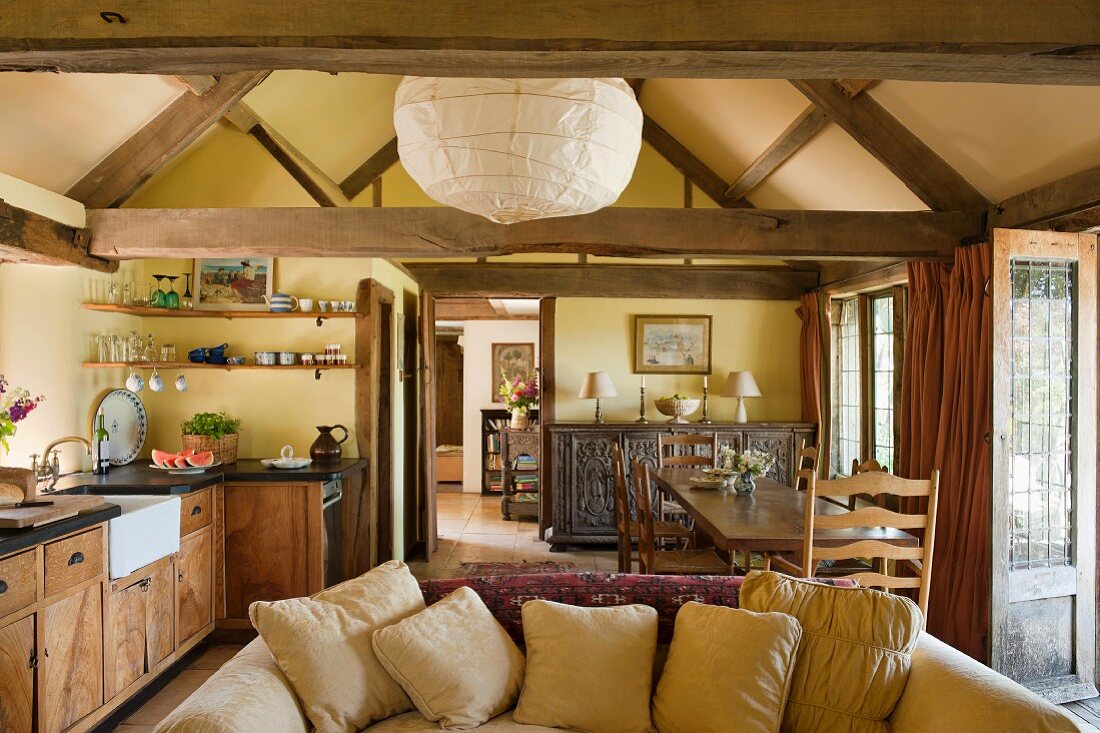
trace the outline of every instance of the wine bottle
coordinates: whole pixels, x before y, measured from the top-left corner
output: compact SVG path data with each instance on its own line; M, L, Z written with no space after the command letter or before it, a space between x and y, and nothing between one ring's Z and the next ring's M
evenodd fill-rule
M93 437L93 474L100 475L106 475L110 469L109 433L105 428L105 417L102 407L97 411L96 426Z

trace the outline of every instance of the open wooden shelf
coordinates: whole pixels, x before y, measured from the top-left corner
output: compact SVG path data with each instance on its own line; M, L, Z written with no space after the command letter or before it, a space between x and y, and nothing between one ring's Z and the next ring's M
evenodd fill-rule
M235 370L269 370L273 371L288 370L309 370L316 371L354 369L357 364L329 365L321 365L317 364L309 365L299 364L282 366L276 365L270 366L251 364L237 365L182 362L167 362L156 361L152 362L86 362L82 364L83 368L156 368L169 370L176 369L212 369Z
M361 315L356 312L323 312L317 311L299 312L242 311L220 310L196 310L170 309L138 306L92 303L83 303L81 307L88 310L147 317L188 318L253 319L315 319L320 320L332 318L355 318Z

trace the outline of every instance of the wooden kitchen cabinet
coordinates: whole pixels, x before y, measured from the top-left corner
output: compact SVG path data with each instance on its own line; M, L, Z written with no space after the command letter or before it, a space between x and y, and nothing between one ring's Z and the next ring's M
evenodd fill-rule
M176 564L175 600L176 604L176 647L181 646L212 622L213 614L213 551L212 528L208 526L181 539L180 548Z
M41 614L43 644L40 656L39 733L58 733L103 705L103 583L96 583L45 606Z
M174 586L173 578L174 564L171 558L166 558L112 584L107 599L107 621L105 655L105 699L109 701L158 665L173 652Z
M0 628L0 731L7 733L30 733L32 728L34 697L34 680L37 663L35 640L35 617L33 614Z
M239 484L225 484L222 510L224 527L224 605L226 619L239 621L241 627L248 627L248 606L255 601L271 601L310 595L323 589L324 582L322 501L320 484L273 483L252 482Z

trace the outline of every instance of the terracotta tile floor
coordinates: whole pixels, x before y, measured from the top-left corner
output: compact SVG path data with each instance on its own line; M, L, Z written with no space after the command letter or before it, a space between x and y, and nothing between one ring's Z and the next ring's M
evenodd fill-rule
M573 562L579 571L613 571L617 569L616 553L613 549L605 548L568 553L560 552L551 553L549 544L538 539L537 524L532 518L522 518L506 521L501 518L499 497L450 493L437 495L437 507L439 534L439 546L429 562L409 562L412 572L420 579L453 577L462 562L531 562L542 561Z
M500 516L500 499L472 494L444 493L438 495L439 547L429 562L409 562L412 572L420 579L454 576L461 562L532 562L546 560L573 562L581 571L617 569L615 551L608 549L570 553L551 553L549 544L538 540L536 523L530 518L506 521ZM115 729L120 733L145 733L149 731L189 696L227 660L240 650L240 645L214 644L206 647L197 660Z

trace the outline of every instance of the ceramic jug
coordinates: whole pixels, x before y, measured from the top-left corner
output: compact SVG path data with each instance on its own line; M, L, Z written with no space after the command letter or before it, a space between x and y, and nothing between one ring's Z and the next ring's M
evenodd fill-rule
M268 304L270 312L290 312L300 304L296 296L283 293L275 293L269 297L266 295L263 296L264 301Z
M342 455L341 444L348 439L349 433L344 426L338 424L333 426L316 426L320 434L315 440L309 450L310 457L316 461L335 461L340 459ZM336 440L331 433L334 429L341 429L344 434L342 439Z

